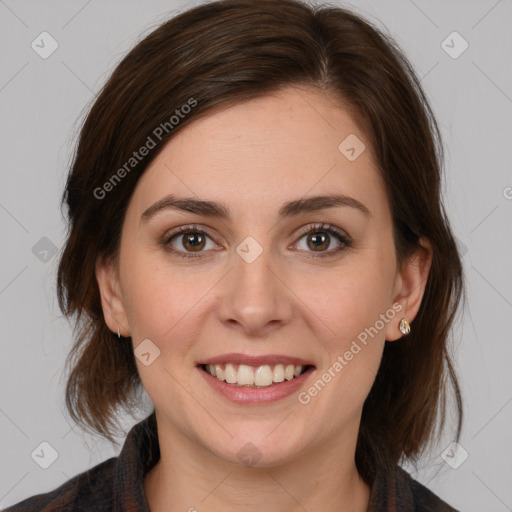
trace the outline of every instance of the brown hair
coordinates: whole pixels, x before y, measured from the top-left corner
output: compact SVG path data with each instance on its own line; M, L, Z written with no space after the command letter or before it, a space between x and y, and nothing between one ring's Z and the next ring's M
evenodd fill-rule
M136 393L142 390L130 339L118 340L105 324L94 266L99 256L117 258L125 210L139 178L167 140L194 120L220 109L276 91L287 85L304 85L334 95L356 113L356 121L363 124L384 180L392 214L398 263L402 264L417 248L420 236L429 239L433 250L433 259L423 299L410 335L394 343L386 343L380 368L364 405L356 452L356 464L364 480L371 482L378 466L391 466L406 458L414 462L434 436L435 422L439 420L439 436L445 421L446 381L452 381L458 417L456 437L458 441L462 423L462 401L447 342L461 300L465 297L461 261L441 199L441 171L443 152L440 132L422 87L406 57L391 38L362 17L344 9L327 6L311 6L295 0L223 0L194 7L165 22L136 45L121 61L95 100L83 125L62 200L68 207L69 233L59 264L57 282L59 305L66 316L76 315L76 339L66 363L73 361L66 389L66 405L73 419L112 441L115 415L120 405L131 412L137 405ZM159 140L130 170L126 164L137 149L148 145L148 137Z

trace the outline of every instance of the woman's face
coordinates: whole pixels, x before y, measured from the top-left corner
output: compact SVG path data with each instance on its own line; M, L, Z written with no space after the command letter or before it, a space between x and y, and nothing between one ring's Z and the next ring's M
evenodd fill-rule
M125 216L118 269L110 275L111 295L103 271L97 272L106 320L114 333L120 324L122 336L131 336L141 380L156 409L160 429L181 437L199 449L227 461L271 466L304 457L321 447L355 443L362 407L378 370L385 340L399 339L399 319L415 315L407 309L406 275L397 268L389 205L366 135L333 99L310 90L287 87L281 93L240 104L190 124L169 141L138 182ZM184 206L155 209L154 205L170 197ZM264 387L240 387L238 379L256 380ZM308 369L302 376L288 380L300 364ZM203 364L216 364L216 378L206 373ZM311 198L341 196L337 202ZM208 205L191 208L192 202L207 201ZM177 233L178 228L190 229L189 234Z

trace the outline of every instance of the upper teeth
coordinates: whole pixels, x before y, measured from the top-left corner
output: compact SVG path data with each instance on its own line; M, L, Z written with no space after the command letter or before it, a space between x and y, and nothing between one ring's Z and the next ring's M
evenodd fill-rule
M255 386L269 386L273 383L283 382L285 379L290 380L302 374L303 366L288 364L290 365L278 364L272 367L268 365L261 365L257 367L228 363L226 364L206 365L207 371L213 376L222 381L232 384Z

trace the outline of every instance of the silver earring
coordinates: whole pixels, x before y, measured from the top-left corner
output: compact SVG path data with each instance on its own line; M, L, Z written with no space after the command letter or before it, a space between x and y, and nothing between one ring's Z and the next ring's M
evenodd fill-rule
M122 337L120 335L120 330L118 325L117 332L118 338Z
M399 328L402 333L402 334L406 335L410 333L410 325L405 318L402 318L401 322L400 320Z

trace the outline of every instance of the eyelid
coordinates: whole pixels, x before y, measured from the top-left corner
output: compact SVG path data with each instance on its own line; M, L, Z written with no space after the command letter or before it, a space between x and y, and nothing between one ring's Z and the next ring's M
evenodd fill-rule
M343 230L329 223L311 223L302 227L296 232L295 236L300 237L314 230L331 230L350 241L352 241L351 237ZM209 230L210 228L201 227L196 224L192 224L188 225L184 225L165 233L162 238L169 240L173 237L179 234L186 233L190 231L202 233L208 236L213 237Z
M306 225L297 232L296 236L301 237L313 231L321 231L323 230L328 231L332 231L336 233L350 242L352 241L350 236L343 229L339 228L334 225L327 223L314 223Z

